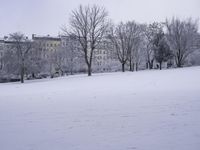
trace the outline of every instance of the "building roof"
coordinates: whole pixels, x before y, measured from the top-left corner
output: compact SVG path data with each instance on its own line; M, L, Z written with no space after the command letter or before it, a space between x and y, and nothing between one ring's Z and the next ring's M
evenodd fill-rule
M47 35L48 36L43 36L32 34L32 40L50 40L57 41L61 41L61 39L62 38L53 36Z

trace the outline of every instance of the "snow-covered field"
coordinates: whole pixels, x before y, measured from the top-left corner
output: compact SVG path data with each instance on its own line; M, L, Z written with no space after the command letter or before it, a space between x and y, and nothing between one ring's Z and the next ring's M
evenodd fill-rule
M200 67L187 68L158 71L143 71L135 73L119 73L97 74L91 77L84 75L79 75L53 79L49 79L32 81L28 81L24 84L16 83L0 84L0 150L136 150L200 150Z

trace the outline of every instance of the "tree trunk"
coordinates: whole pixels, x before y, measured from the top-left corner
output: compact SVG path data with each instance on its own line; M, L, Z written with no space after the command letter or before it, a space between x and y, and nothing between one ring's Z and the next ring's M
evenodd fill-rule
M182 64L180 60L178 60L177 65L178 68L181 68L182 66Z
M138 71L138 63L136 63L136 71Z
M122 72L125 72L125 65L126 64L122 63Z
M151 70L151 61L148 61L148 69Z
M149 64L150 63L146 62L146 69L149 69Z
M73 69L71 67L70 71L70 74L73 75Z
M65 71L61 70L61 76L64 76L64 72Z
M35 77L35 73L32 73L32 77L34 80Z
M130 58L130 71L133 71L132 62Z
M88 76L91 76L92 75L91 70L91 64L88 64Z
M149 68L150 70L153 69L153 64L154 60L150 60L149 63Z
M24 83L24 67L21 67L21 80L20 78L21 83Z
M162 62L159 63L160 67L159 65L161 71L162 69Z
M181 68L183 63L182 62L181 56L179 54L178 57L177 55L175 59L177 60L175 60L176 62L177 67L180 68Z
M133 71L135 71L135 63L133 63Z

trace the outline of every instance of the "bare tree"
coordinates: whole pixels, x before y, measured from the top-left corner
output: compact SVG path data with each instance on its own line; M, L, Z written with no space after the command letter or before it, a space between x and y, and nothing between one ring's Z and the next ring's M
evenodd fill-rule
M147 68L152 69L153 69L154 58L153 43L154 38L156 34L160 32L160 29L161 31L163 27L162 24L155 22L154 23L147 25L143 26L145 39L146 45L146 54Z
M21 84L22 83L24 83L24 77L27 65L27 61L29 57L27 56L29 55L32 48L32 43L24 34L20 33L12 33L14 34L10 34L9 40L10 39L11 46L8 53L9 53L9 57L6 58L11 58L7 61L9 64L13 63L10 66L10 70L18 70L18 72L20 75ZM8 56L8 54L4 56Z
M130 71L134 71L135 68L137 71L138 66L139 56L139 52L140 44L142 39L141 38L142 33L141 26L133 21L131 22L127 22L125 26L126 26L127 32L127 43L128 57L130 69Z
M32 43L32 47L29 52L29 55L27 55L26 62L26 73L27 75L31 75L31 78L37 78L37 75L41 73L45 68L45 65L46 63L44 59L42 59L42 52L39 47L38 43L34 42Z
M55 73L59 73L59 75L63 76L67 65L66 62L66 56L65 49L64 49L61 47L58 48L54 51L51 53L50 59L55 71L57 72ZM53 77L53 73L51 76Z
M79 42L81 46L81 50L83 51L85 59L88 69L88 76L91 76L92 70L92 62L94 50L97 48L103 37L107 29L108 25L107 16L108 14L105 8L96 5L90 6L85 6L80 5L79 8L73 11L72 12L70 20L70 28L69 32L65 27L63 30L64 32L74 36Z
M167 61L172 57L172 53L166 39L165 35L163 31L159 31L161 32L157 33L154 39L153 45L154 55L155 60L159 63L160 70L162 70L162 63Z
M181 21L181 20L177 18L173 18L170 20L166 20L167 33L167 37L170 45L170 47L173 51L174 56L175 58L175 62L177 67L182 67L187 57L196 50L198 49L197 43L198 29L198 23L197 21L193 21L191 18Z
M64 50L63 55L65 56L66 62L66 71L70 73L72 76L76 70L77 72L78 67L80 67L83 62L84 64L83 55L83 54L81 50L79 49L81 48L79 43L76 39L76 37L69 35L67 36L63 36L62 40L63 40L64 45L62 45L62 46Z
M124 73L125 69L125 64L129 61L130 71L132 71L134 70L134 66L136 62L136 60L133 60L136 58L136 54L138 57L138 51L140 40L139 40L141 36L142 31L140 25L132 21L133 22L121 23L115 27L113 26L110 31L109 38L111 39L112 43L113 44L116 51L116 53L118 57L118 59L122 65L122 70Z
M109 38L114 46L114 48L116 51L116 52L118 59L122 66L122 72L125 72L125 64L127 63L129 54L128 47L128 41L127 34L128 36L127 32L129 32L126 27L124 23L120 23L117 27L111 27L109 35Z
M143 50L144 50L143 46L144 48L143 43L143 38L141 36L137 37L134 41L134 46L133 61L133 67L132 67L134 72L134 70L137 71L138 71L139 64L141 63L141 58L143 54L144 56Z

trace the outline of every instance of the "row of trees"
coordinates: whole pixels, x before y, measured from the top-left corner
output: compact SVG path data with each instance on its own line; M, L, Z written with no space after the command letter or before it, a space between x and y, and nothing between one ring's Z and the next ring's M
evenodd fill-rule
M130 65L130 71L137 70L139 64L141 60L141 54L146 60L146 64L147 68L152 69L155 60L161 65L159 65L162 70L162 63L166 62L170 59L174 59L177 67L182 67L190 54L199 49L199 43L198 22L191 19L181 20L178 18L173 18L170 20L167 19L165 22L159 23L154 22L154 23L148 25L144 24L139 24L134 21L129 21L125 23L121 22L120 24L116 25L111 24L108 19L107 11L103 7L95 6L92 7L88 6L85 7L81 6L77 9L72 12L70 20L70 27L64 29L65 33L74 35L78 40L82 46L82 50L84 53L86 63L88 67L88 74L90 77L91 73L92 60L94 51L103 38L110 40L113 45L117 55L118 59L122 66L122 71L125 72L125 65Z
M75 70L76 66L80 65L83 61L82 56L76 46L72 41L74 41L71 37L70 39L73 40L64 46L59 46L52 51L45 51L45 52L41 50L41 45L37 42L28 39L23 33L17 32L16 33L10 34L7 41L5 43L4 50L4 55L1 60L3 66L0 72L0 79L4 78L8 79L13 77L20 76L20 80L23 84L25 78L35 78L48 77L48 76L52 77L60 75L64 75L65 73L69 74L73 74ZM40 77L38 76L40 73Z
M24 82L24 78L25 74L33 74L38 73L43 69L42 67L45 62L46 61L41 58L41 53L38 49L37 45L27 38L24 34L16 32L17 33L10 34L9 38L9 42L11 42L12 43L8 43L8 47L6 47L4 51L5 51L3 59L3 71L6 72L6 75L20 75L20 80L23 84Z
M73 70L73 66L83 58L87 67L88 76L91 76L92 72L92 67L94 60L94 53L101 45L102 41L106 41L111 44L113 48L109 49L110 51L114 51L117 58L122 67L123 73L128 65L130 71L138 70L139 64L142 62L146 62L146 68L153 69L155 60L159 65L160 69L162 69L162 63L171 60L175 62L176 67L182 67L188 57L192 53L200 48L200 41L198 30L198 22L191 19L180 20L179 18L173 18L161 23L155 22L151 24L140 24L134 21L122 22L116 25L112 23L108 16L108 12L102 7L96 5L92 6L85 6L80 5L77 9L73 10L70 16L69 25L62 28L63 34L73 38L73 41L79 46L74 46L72 42L66 47L61 47L47 59L42 59L40 51L38 45L29 40L24 34L18 33L11 34L9 38L13 43L9 50L4 54L4 67L7 73L14 74L20 74L22 84L23 83L25 74L32 74L39 73L53 65L55 66L63 73L68 65L72 74Z
M108 18L108 13L105 9L105 8L95 5L92 7L88 6L84 7L81 4L78 9L73 11L72 12L70 20L70 26L69 28L65 27L63 29L64 33L70 36L74 37L78 40L81 47L81 50L84 54L85 61L88 68L88 76L91 76L92 70L92 64L93 60L94 52L97 48L103 39L105 35L108 28L108 21L107 16Z

